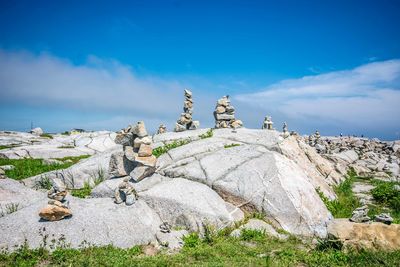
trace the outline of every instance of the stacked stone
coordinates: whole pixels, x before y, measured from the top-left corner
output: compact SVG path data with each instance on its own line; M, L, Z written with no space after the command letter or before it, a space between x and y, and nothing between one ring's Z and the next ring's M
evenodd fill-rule
M49 197L48 205L44 208L40 210L39 215L42 219L49 221L56 221L61 220L67 217L72 216L72 212L69 208L69 202L65 199L67 192L65 188L55 184L48 192L48 199Z
M199 121L193 121L192 119L193 109L193 105L192 92L188 90L184 89L184 94L185 98L183 112L178 120L175 125L175 132L179 132L187 130L193 130L198 129L200 125Z
M222 98L217 101L217 104L214 112L215 124L215 128L239 128L243 126L243 125L242 121L235 118L235 109L230 103L229 96L223 96Z
M137 193L133 186L129 182L129 178L124 178L123 182L121 182L115 190L114 201L116 204L120 204L124 202L128 206L133 205L138 198L138 197Z
M290 136L290 134L288 130L288 127L286 122L284 122L283 125L283 137L286 138Z
M167 129L165 125L164 124L160 124L159 128L158 129L157 134L162 134L167 132Z
M269 130L274 130L273 125L273 124L271 116L266 116L264 119L263 126L262 124L262 129Z
M152 155L152 138L148 135L143 121L139 121L135 126L130 126L118 133L116 139L116 143L123 145L123 150L112 154L110 161L109 170L110 175L114 177L120 177L129 175L133 180L137 182L154 173L157 158Z

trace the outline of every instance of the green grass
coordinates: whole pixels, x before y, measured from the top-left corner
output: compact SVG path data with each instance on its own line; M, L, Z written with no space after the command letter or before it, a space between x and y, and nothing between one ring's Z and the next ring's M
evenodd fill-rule
M240 144L239 144L231 143L233 144L224 145L224 148L230 148L238 146L240 146Z
M70 148L75 148L75 146L69 145L61 145L63 146L59 146L58 148L63 148L65 149Z
M67 168L76 163L80 160L89 157L89 155L83 155L85 156L73 157L67 157L59 159L64 164L47 165L43 164L42 159L0 159L0 165L12 165L16 167L11 170L6 170L5 172L7 177L17 180L19 180L37 175L43 173L50 171ZM67 162L68 159L72 162Z
M163 251L154 256L143 256L143 247L137 246L127 249L116 248L112 246L96 247L88 247L81 249L60 248L56 249L51 253L44 248L36 249L30 249L26 246L19 248L16 252L0 254L0 266L316 266L320 267L329 266L360 266L364 267L373 266L399 266L400 258L400 251L389 252L385 251L354 251L350 250L346 252L331 246L319 246L313 247L308 243L303 243L292 237L285 241L281 241L267 236L260 232L254 231L247 231L239 238L232 238L227 235L215 237L212 241L201 239L197 233L193 233L184 238L184 247L179 253L169 254Z
M157 157L158 157L170 150L187 144L191 142L190 140L181 140L179 141L175 141L169 144L167 144L164 146L159 147L154 149L153 150L152 154Z
M14 146L8 146L0 145L0 150L5 149L11 148Z
M202 139L204 139L209 138L213 136L213 131L214 130L210 129L205 133L198 136Z
M400 223L400 192L394 189L395 185L399 185L400 183L392 182L387 182L379 180L372 180L372 184L376 187L370 191L375 201L374 205L370 205L369 216L373 218L374 216L379 214L383 212L390 213L391 217L394 219L394 223Z
M40 135L40 137L49 138L49 139L53 139L53 136L50 134L48 133L44 133Z
M333 200L329 200L318 188L317 191L325 205L335 218L349 218L352 216L352 212L360 205L359 201L353 193L352 188L353 184L357 177L354 171L350 171L346 180L337 186L333 187L338 199Z
M84 183L84 187L79 189L71 189L70 193L71 193L72 196L80 198L85 198L91 194L92 187L88 184L90 183Z

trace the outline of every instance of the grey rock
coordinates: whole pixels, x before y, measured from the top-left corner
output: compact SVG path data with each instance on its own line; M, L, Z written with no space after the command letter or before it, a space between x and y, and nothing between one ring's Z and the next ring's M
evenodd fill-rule
M39 136L43 134L44 133L42 129L39 127L37 127L31 130L30 131L31 134L37 135Z
M13 165L2 165L1 167L0 165L0 169L4 170L4 171L8 170L12 170L16 167Z
M361 223L370 221L370 217L368 217L368 210L369 212L368 206L364 205L364 206L357 208L353 211L352 216L349 220L353 222Z
M186 230L179 230L175 231L171 231L167 233L159 232L157 232L156 236L157 240L160 245L169 249L170 250L174 251L178 250L182 248L184 244L183 239L183 237L189 234L190 233Z
M389 215L391 214L386 213L382 213L380 214L375 216L375 221L378 222L382 222L382 223L390 225L393 221L393 218Z
M133 181L138 182L149 176L151 176L155 171L155 167L142 165L140 166L136 166L130 173L130 177L131 177Z
M42 162L45 165L59 165L63 164L63 162L59 160L55 159L43 159Z
M26 241L31 248L38 248L43 242L43 238L39 233L41 229L45 229L44 233L59 241L62 236L66 244L70 244L72 248L77 248L84 243L99 246L104 246L112 244L117 247L128 248L137 245L142 245L156 242L155 236L158 231L158 226L161 222L158 216L143 201L139 200L130 206L120 205L116 205L108 199L94 198L96 199L79 199L70 197L70 205L73 215L71 218L53 222L48 222L39 220L38 211L48 203L46 199L37 202L20 210L0 219L0 229L1 243L6 245L10 250L14 250L16 245L22 245Z
M133 170L135 166L135 162L128 160L123 151L119 151L112 154L110 159L109 166L109 172L110 176L115 177L120 177L129 175L129 173Z

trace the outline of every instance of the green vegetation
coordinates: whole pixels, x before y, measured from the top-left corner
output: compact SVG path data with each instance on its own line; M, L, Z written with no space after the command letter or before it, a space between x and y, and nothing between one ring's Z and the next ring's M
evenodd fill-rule
M392 182L387 182L379 180L372 180L371 183L376 187L370 191L376 203L374 205L370 205L370 209L369 216L373 217L383 212L388 213L393 217L395 223L400 223L400 191L396 190L395 187L396 185L400 185L400 183Z
M42 175L40 178L35 181L35 188L37 189L41 189L50 190L52 186L52 182L48 176L46 175Z
M91 174L92 179L94 182L94 187L91 186L89 182L85 182L84 185L84 187L79 189L71 189L71 195L80 198L85 198L90 195L93 188L105 180L105 171L102 169L98 169L98 171L92 175Z
M334 190L338 198L334 200L329 200L318 188L317 191L325 205L335 218L349 218L352 216L352 212L361 205L358 200L352 191L352 187L354 182L357 177L354 171L350 171L346 180L334 188Z
M210 129L204 134L199 135L200 138L203 139L209 138L213 136L213 131L214 130Z
M79 189L72 189L70 192L72 196L80 198L85 198L91 194L92 187L91 187L89 183L85 182L84 185L84 187Z
M238 146L240 146L240 144L239 144L231 143L233 144L224 145L224 148L230 148Z
M170 150L187 144L191 142L190 140L181 140L179 141L175 141L169 144L167 144L164 146L159 147L154 149L153 150L152 154L157 157L158 157Z
M53 136L50 134L48 133L44 133L40 135L40 137L49 138L49 139L53 139Z
M66 148L64 149L71 148L75 148L75 146L69 145L63 145L58 147L59 148Z
M68 131L66 131L64 132L60 134L63 135L69 136L70 134L70 132Z
M8 146L0 145L0 150L5 149L11 148L14 146Z
M89 157L89 155L85 155L77 157L67 157L59 159L64 164L44 165L42 159L30 159L32 158L24 159L4 159L0 158L0 165L12 165L16 167L11 170L6 170L5 172L7 177L19 180L37 175L43 173L50 171L67 168L76 163L80 160Z
M215 235L212 239L200 238L197 233L192 233L184 238L184 247L179 253L169 254L162 250L156 256L144 256L144 247L136 246L129 249L122 249L111 246L97 247L87 247L80 249L71 249L67 247L57 248L51 253L42 247L38 249L30 249L26 244L13 253L6 253L0 254L0 266L316 266L320 267L327 266L398 266L400 259L400 251L389 252L383 251L351 251L345 252L323 242L314 247L307 242L303 243L292 236L288 240L282 241L272 238L258 231L248 230L242 232L242 236L238 238L229 237L229 232L225 235Z
M8 203L7 205L6 203L4 209L0 203L0 217L2 217L6 215L6 214L10 214L17 211L20 207L19 203Z

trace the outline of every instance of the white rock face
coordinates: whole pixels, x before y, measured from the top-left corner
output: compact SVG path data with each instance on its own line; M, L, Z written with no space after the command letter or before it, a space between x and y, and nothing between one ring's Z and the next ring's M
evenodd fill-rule
M112 132L102 131L103 132L83 133L69 136L61 135L54 135L53 139L45 138L33 138L31 134L11 134L12 138L27 139L27 141L21 141L21 144L34 140L28 145L24 145L7 149L0 150L0 157L13 159L28 158L42 158L46 159L51 158L62 158L70 156L92 155L97 153L104 152L119 146L114 141L116 134ZM0 135L0 139L3 139L4 134ZM10 138L6 139L10 144Z
M12 205L18 210L35 203L39 201L47 199L46 195L40 192L29 189L19 182L12 179L0 179L0 216L8 216Z
M159 214L162 220L174 226L181 226L192 231L203 231L203 223L209 223L221 227L227 226L232 224L234 220L226 208L225 201L215 192L207 186L184 179L177 178L170 181L162 182L153 187L148 190L141 193L140 197Z
M232 231L231 236L236 237L240 237L242 229L250 230L254 230L263 232L268 235L275 237L279 239L286 239L287 237L286 235L280 234L269 224L261 220L257 219L250 219L247 223Z
M47 204L47 199L35 203L5 217L0 219L0 246L7 247L12 250L14 245L19 245L24 244L25 237L30 247L36 248L40 246L43 241L43 237L39 235L40 229L47 229L44 233L57 240L63 235L65 238L65 243L70 245L74 248L78 248L84 241L97 246L103 246L112 244L118 247L127 248L135 245L146 244L153 242L157 242L155 236L161 223L159 218L141 199L131 206L121 205L117 205L108 199L80 199L69 197L71 210L74 215L70 218L54 222L43 221L39 220L38 214L39 210Z
M279 145L283 140L276 131L270 131L239 129L234 133L229 129L214 130L214 137L196 141L184 146L171 150L159 158L157 171L161 174L171 178L183 178L206 184L217 192L226 201L245 210L256 210L264 213L278 226L293 234L326 236L326 226L332 217L314 189L318 187L324 188L330 197L334 197L325 180L320 174L313 176L313 172L309 171L308 175L303 171L313 167L310 165L298 167L304 163L298 160L299 165L276 151L280 151ZM225 144L240 144L240 146L226 148ZM299 156L293 155L294 160Z

